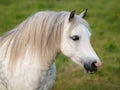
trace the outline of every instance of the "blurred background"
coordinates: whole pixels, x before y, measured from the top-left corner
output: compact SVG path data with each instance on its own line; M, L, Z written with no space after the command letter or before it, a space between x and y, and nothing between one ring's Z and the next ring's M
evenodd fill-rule
M76 10L77 14L81 13L81 12L87 8L88 8L88 14L86 18L91 27L92 36L91 38L91 42L93 46L101 60L103 64L103 66L99 69L97 73L93 74L86 74L79 66L75 64L68 58L61 54L58 57L56 61L57 71L57 76L56 81L54 85L53 90L120 90L120 0L0 0L0 35L12 29L23 21L28 17L36 13L36 12L48 10L57 11L69 11Z

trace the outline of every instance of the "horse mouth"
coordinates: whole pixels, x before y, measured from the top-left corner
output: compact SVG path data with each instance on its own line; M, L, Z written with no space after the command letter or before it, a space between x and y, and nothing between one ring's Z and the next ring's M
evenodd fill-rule
M85 68L85 71L88 73L92 74L96 72L97 72L97 68L96 67L93 71L93 69Z

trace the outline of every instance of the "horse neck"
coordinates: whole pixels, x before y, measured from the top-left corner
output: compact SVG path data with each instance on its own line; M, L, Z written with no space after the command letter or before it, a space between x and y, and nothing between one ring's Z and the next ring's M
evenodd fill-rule
M3 42L4 44L6 40L7 41L8 41L7 38L9 38L9 40L9 41L6 45L7 49L6 50L7 53L9 49L9 56L10 56L9 60L10 60L9 62L11 66L15 66L18 62L18 60L23 61L25 57L32 57L29 59L32 59L34 63L36 61L40 63L40 64L46 66L44 67L49 67L54 61L57 55L60 51L61 34L62 32L64 21L61 21L59 24L53 25L50 24L54 22L54 24L55 24L58 18L56 16L56 19L52 22L51 23L52 19L51 18L49 22L48 24L48 19L40 20L43 19L38 16L40 15L36 15L26 20L21 24L13 30L8 33L8 34L3 36L2 39L4 39ZM53 18L54 20L54 17Z

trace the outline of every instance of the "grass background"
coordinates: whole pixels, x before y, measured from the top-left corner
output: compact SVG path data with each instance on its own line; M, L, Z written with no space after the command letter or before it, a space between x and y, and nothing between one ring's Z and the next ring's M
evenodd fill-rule
M66 57L61 54L58 57L56 62L57 70L57 78L53 88L53 90L120 90L120 0L0 0L0 34L2 34L12 29L28 17L39 11L44 10L65 11L69 11L76 10L78 14L85 9L88 8L88 14L86 18L90 25L92 30L92 33L91 42L94 48L98 54L103 64L102 68L96 73L94 74L85 74L81 68L77 65L72 62Z

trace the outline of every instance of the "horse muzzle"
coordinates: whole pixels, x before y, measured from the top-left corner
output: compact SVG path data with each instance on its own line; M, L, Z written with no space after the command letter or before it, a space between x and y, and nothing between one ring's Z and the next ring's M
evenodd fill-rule
M102 65L96 61L89 61L91 62L86 62L84 63L84 67L87 72L88 73L92 73L97 72L97 69Z

